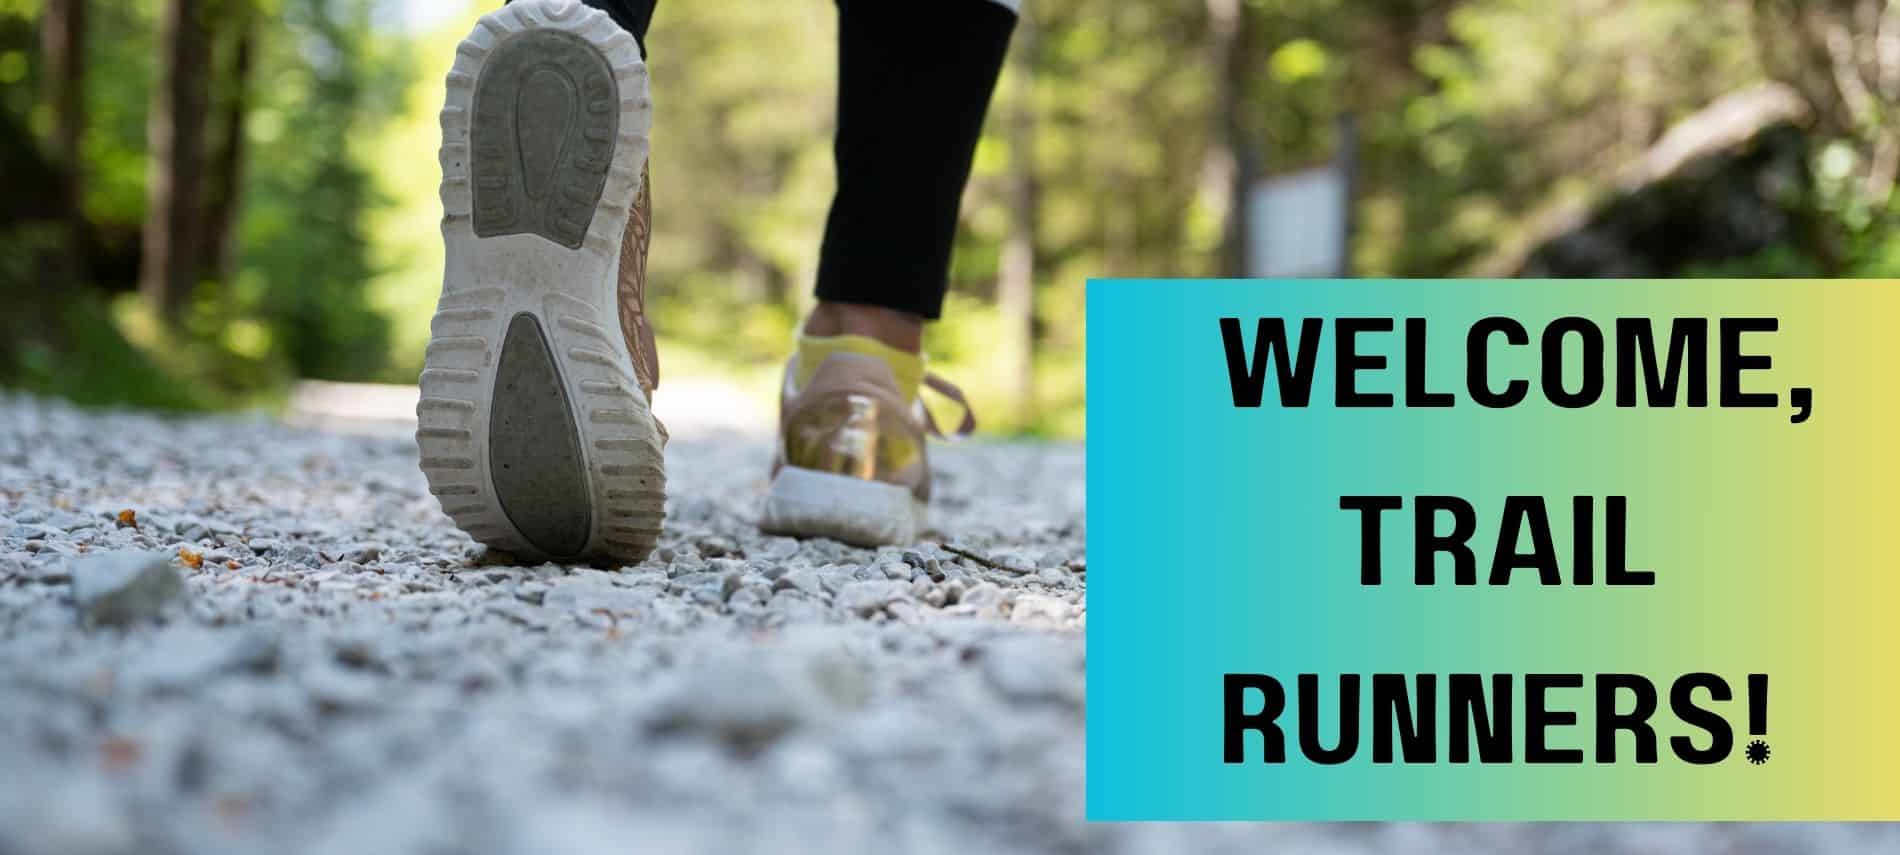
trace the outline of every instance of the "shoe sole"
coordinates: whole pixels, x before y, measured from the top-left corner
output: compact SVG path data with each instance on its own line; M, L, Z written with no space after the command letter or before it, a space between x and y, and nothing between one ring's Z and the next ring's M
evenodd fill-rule
M644 560L657 542L664 514L663 446L647 398L637 382L619 321L616 279L629 208L639 194L651 120L647 73L636 42L606 15L574 0L520 0L484 17L458 48L441 117L445 264L444 283L420 380L417 438L423 471L444 512L473 539L528 560Z
M859 546L907 545L914 542L926 523L926 504L917 501L909 488L835 473L785 466L774 476L766 497L759 527L766 533L805 537L824 537Z

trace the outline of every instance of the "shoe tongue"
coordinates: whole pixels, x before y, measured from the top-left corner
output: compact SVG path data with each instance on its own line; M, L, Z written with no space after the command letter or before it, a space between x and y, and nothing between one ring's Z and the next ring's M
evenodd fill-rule
M924 362L922 357L889 346L869 337L854 335L820 336L801 335L798 340L795 382L800 389L809 384L825 361L834 354L846 353L878 359L890 369L898 392L907 403L916 401L924 373Z

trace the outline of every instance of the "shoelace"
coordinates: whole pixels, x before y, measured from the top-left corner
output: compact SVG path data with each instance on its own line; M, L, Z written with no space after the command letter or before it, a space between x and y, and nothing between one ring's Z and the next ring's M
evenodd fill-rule
M952 438L959 439L969 436L978 427L974 411L961 389L954 384L938 375L926 372L923 379L924 385L962 407L964 415L953 436L947 436L939 427L928 407L922 404L922 398L918 398L919 408L923 411L926 427L930 435L940 438L948 439Z

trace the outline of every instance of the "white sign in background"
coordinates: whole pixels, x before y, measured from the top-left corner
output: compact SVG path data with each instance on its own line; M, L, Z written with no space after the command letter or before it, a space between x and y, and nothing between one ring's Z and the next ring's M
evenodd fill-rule
M1349 177L1338 165L1330 165L1268 178L1255 183L1248 192L1247 275L1259 278L1322 278L1338 276L1346 269Z

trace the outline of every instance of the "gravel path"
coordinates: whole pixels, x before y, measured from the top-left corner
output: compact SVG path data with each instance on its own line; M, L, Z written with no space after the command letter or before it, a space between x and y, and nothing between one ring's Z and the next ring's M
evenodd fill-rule
M494 565L442 517L416 469L409 439L298 430L265 420L98 413L0 392L0 797L0 852L870 852L1317 852L1682 852L1897 851L1900 835L1878 826L1277 826L1083 825L1084 462L1080 447L973 444L940 453L939 539L908 549L865 550L762 536L749 523L769 454L764 440L735 434L677 436L668 452L674 497L663 545L646 563L609 572L587 567ZM169 598L163 586L158 564L184 581ZM114 573L144 580L112 593Z

